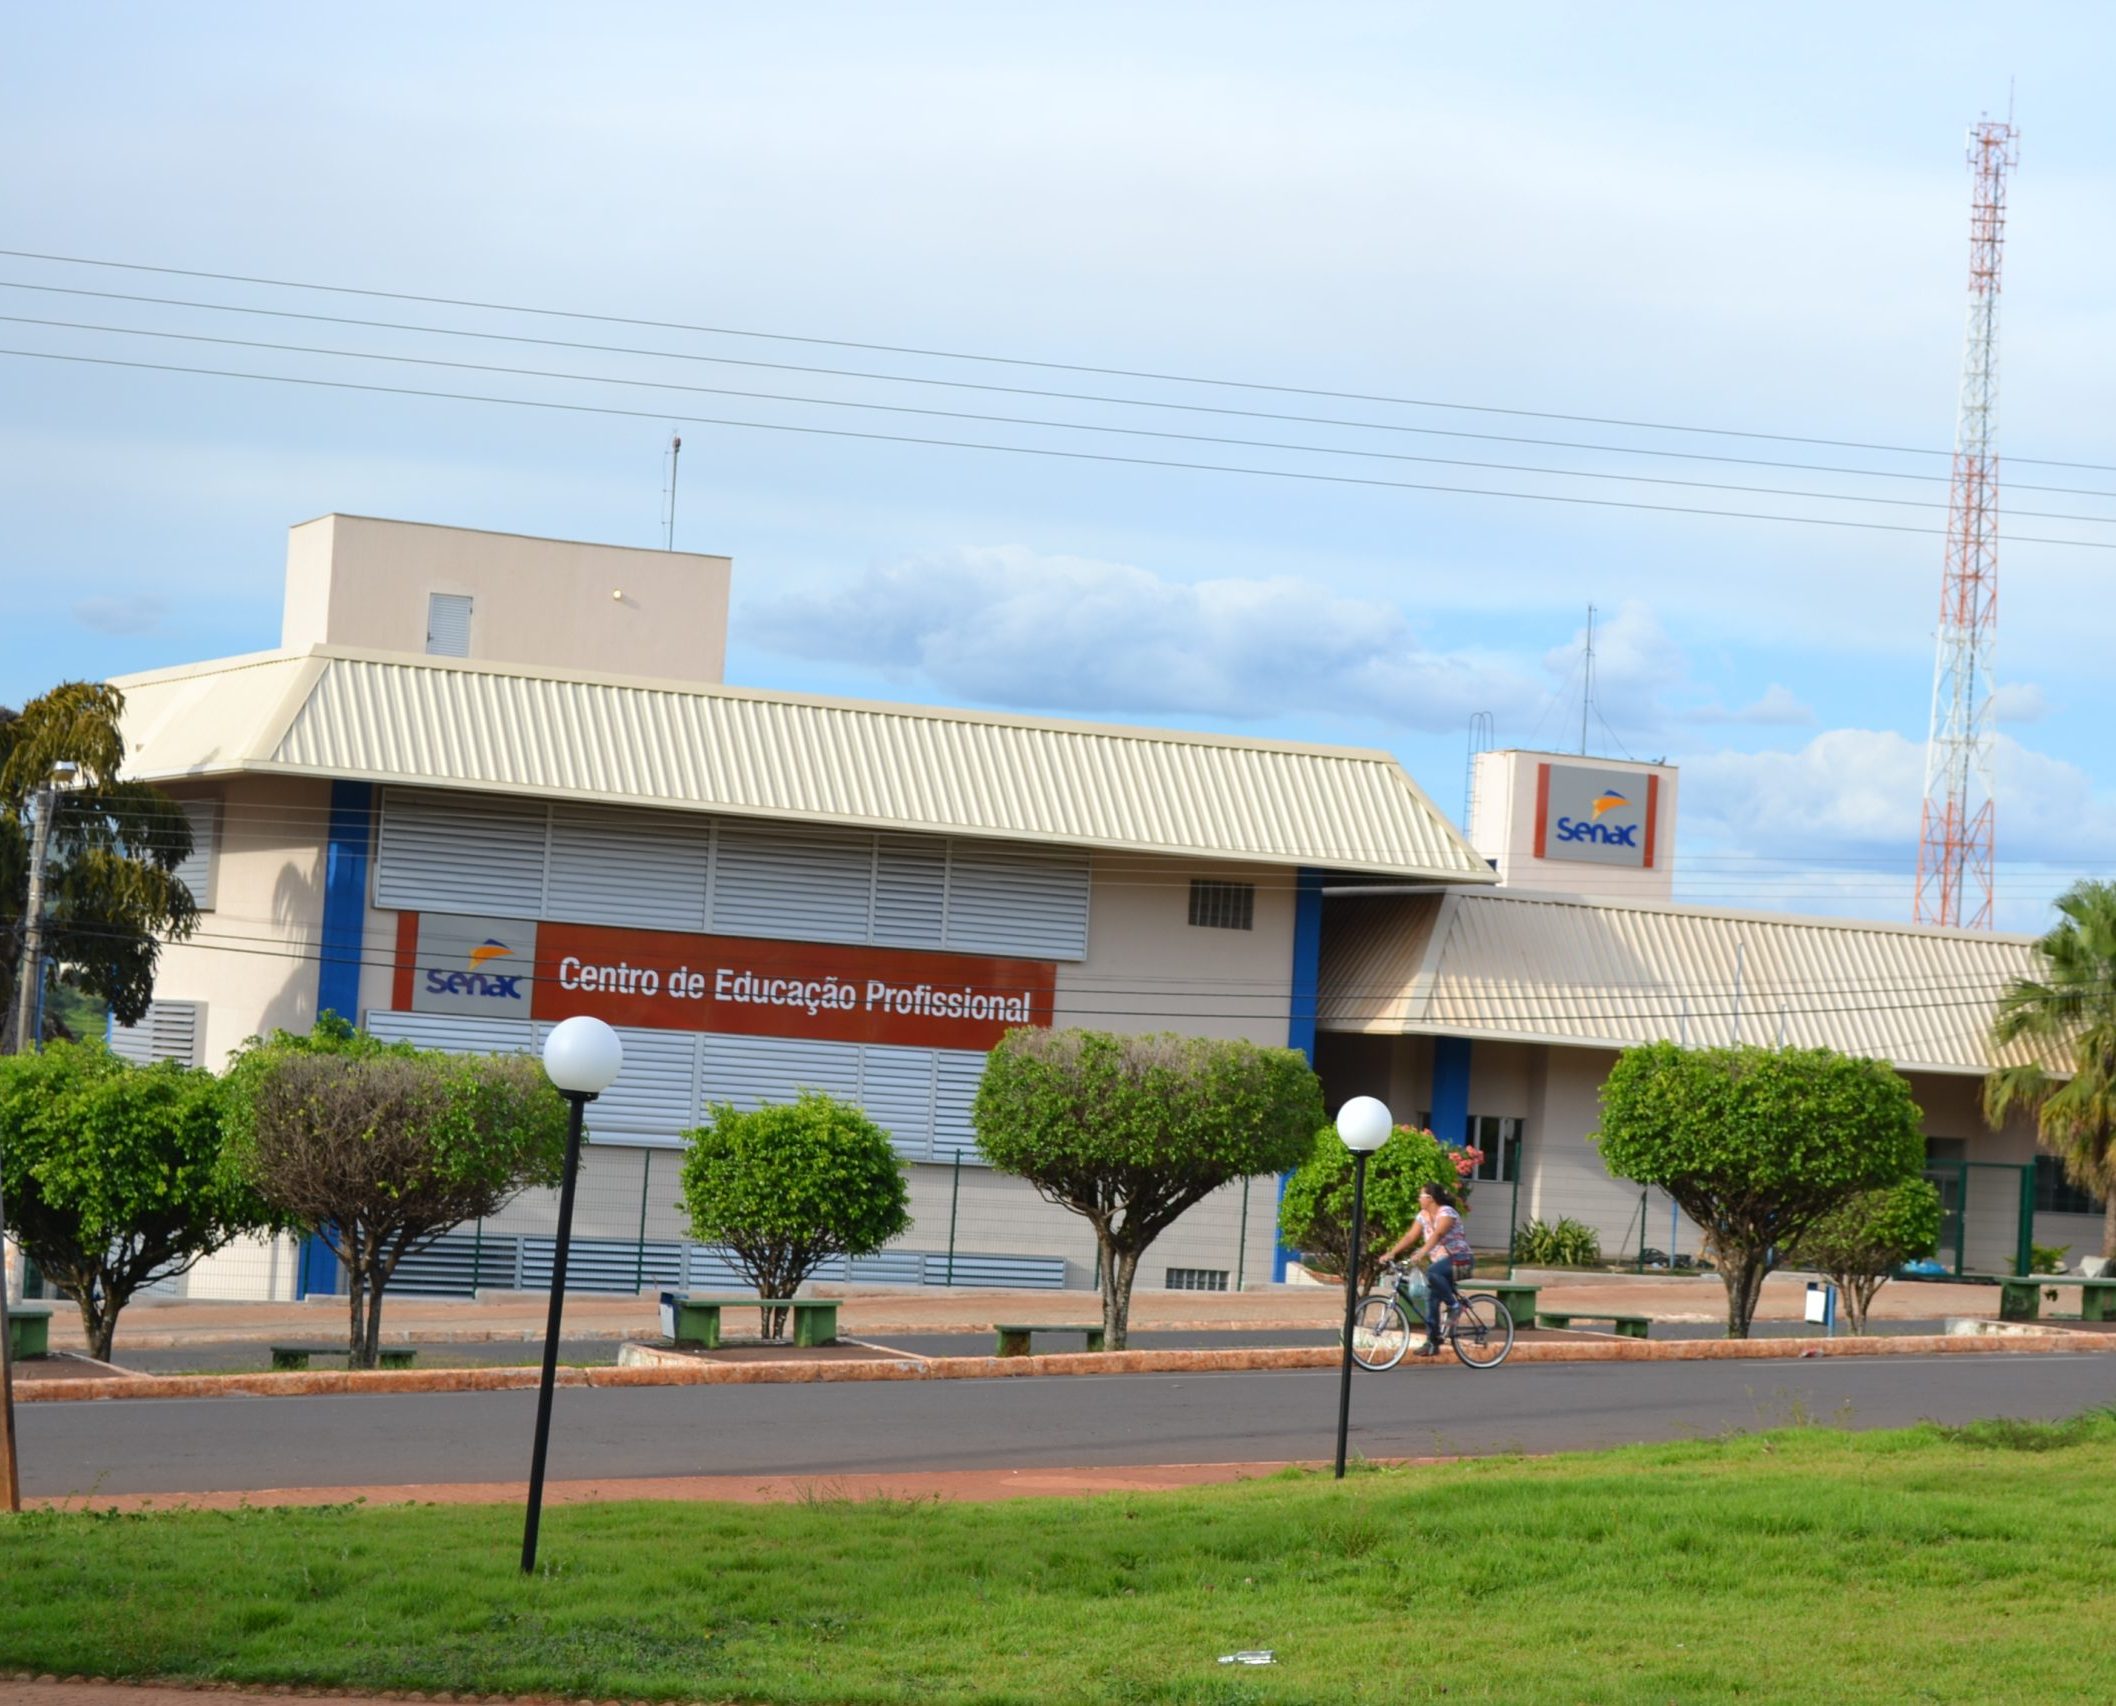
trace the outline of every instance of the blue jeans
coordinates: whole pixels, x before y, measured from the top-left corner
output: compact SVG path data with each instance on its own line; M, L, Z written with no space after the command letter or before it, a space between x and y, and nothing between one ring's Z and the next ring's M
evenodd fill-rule
M1428 1344L1437 1347L1441 1335L1442 1305L1452 1306L1460 1301L1460 1293L1454 1282L1454 1265L1452 1256L1443 1255L1429 1263L1427 1274L1429 1291L1427 1306Z

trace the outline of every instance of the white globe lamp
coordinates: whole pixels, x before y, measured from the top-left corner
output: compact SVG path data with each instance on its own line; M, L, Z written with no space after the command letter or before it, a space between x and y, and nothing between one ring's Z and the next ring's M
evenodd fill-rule
M569 1096L595 1097L610 1086L623 1068L623 1045L615 1030L601 1019L582 1015L563 1020L553 1029L544 1046L543 1061L552 1085Z
M1340 1110L1335 1123L1338 1135L1347 1148L1357 1154L1371 1154L1384 1145L1393 1129L1391 1112L1384 1103L1374 1097L1358 1096L1347 1101Z

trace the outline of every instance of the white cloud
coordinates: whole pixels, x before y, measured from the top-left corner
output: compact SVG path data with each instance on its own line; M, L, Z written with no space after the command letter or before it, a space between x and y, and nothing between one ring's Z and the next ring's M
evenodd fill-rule
M1730 710L1713 702L1687 712L1687 721L1700 724L1736 724L1760 726L1798 726L1814 724L1817 720L1814 710L1781 684L1773 683L1758 699L1746 706Z
M126 598L98 596L77 601L71 611L77 622L98 632L114 635L133 635L155 632L162 626L167 608L164 600L151 594Z
M1477 710L1516 720L1543 695L1531 669L1499 654L1429 649L1400 610L1382 601L1347 598L1293 577L1175 582L1138 567L1002 545L915 557L876 567L842 590L792 595L754 607L742 624L743 640L801 658L859 663L897 673L919 675L949 693L980 702L1083 712L1175 713L1249 720L1295 712L1364 715L1425 731L1456 731Z
M1996 688L1992 694L1991 711L1995 720L2002 724L2026 724L2040 721L2048 714L2050 707L2042 688L2035 683L2005 683Z

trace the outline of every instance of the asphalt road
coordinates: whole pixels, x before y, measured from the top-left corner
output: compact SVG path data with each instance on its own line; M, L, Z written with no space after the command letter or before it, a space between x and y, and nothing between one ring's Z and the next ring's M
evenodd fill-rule
M1213 1375L1076 1376L959 1381L560 1390L556 1398L549 1474L556 1479L734 1474L816 1476L868 1472L1320 1459L1333 1449L1337 1374L1290 1371ZM1998 1416L2056 1418L2116 1401L2116 1356L1987 1354L1897 1358L1522 1366L1481 1373L1449 1365L1355 1379L1352 1448L1371 1457L1587 1448L1814 1422L1864 1428ZM510 1481L525 1477L536 1395L524 1392L298 1398L222 1398L25 1405L17 1412L23 1492L31 1496Z

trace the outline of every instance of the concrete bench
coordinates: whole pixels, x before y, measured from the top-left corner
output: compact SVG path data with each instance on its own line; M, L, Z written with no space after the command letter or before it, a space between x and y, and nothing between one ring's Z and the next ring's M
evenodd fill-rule
M48 1305L25 1301L12 1303L8 1307L9 1350L12 1358L19 1359L49 1355L48 1334L52 1308Z
M1073 1324L1040 1323L1032 1324L995 1324L996 1356L1003 1358L1032 1355L1032 1341L1035 1334L1080 1334L1085 1336L1085 1350L1098 1353L1105 1349L1105 1328L1101 1322Z
M2116 1321L2116 1278L2089 1278L2079 1275L2030 1275L2026 1276L1994 1276L2001 1288L1999 1319L2007 1321L2033 1321L2038 1319L2044 1290L2075 1286L2080 1292L2080 1318L2089 1321Z
M1469 1281L1458 1282L1458 1288L1466 1294L1487 1294L1495 1296L1504 1303L1516 1321L1524 1323L1534 1320L1537 1312L1537 1300L1540 1287L1538 1283L1509 1280L1481 1281L1473 1277Z
M342 1343L328 1344L274 1344L269 1347L271 1367L276 1370L306 1370L313 1356L349 1356L348 1347ZM383 1369L401 1369L413 1367L416 1357L416 1348L408 1345L386 1345L378 1348L378 1360Z
M784 1309L792 1314L794 1346L811 1348L836 1342L838 1299L762 1299L753 1294L693 1295L662 1294L660 1299L668 1336L676 1343L696 1343L710 1350L721 1345L721 1311L731 1308L755 1308L761 1311Z
M1539 1311L1534 1318L1538 1327L1562 1330L1570 1328L1575 1321L1609 1321L1617 1335L1638 1339L1649 1338L1650 1317L1606 1312L1576 1310L1561 1312Z

